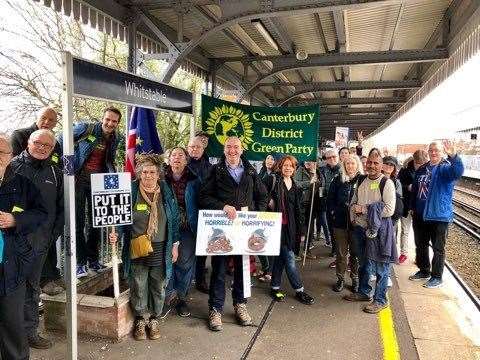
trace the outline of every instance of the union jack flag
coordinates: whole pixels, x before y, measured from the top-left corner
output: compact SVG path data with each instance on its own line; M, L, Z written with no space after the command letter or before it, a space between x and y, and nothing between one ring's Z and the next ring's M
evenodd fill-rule
M135 107L132 112L129 127L126 156L125 171L129 171L134 179L135 175L135 153L149 153L162 154L163 150L157 133L155 115L153 110L139 107Z

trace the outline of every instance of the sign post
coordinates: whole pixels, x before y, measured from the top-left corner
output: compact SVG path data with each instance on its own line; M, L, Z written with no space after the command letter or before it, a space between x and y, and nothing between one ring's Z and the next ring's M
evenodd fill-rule
M115 226L128 225L132 224L131 184L131 174L127 172L125 173L107 173L91 174L92 218L92 224L94 228L110 227L113 234ZM114 291L114 296L116 300L119 296L118 254L116 244L112 244L112 267Z

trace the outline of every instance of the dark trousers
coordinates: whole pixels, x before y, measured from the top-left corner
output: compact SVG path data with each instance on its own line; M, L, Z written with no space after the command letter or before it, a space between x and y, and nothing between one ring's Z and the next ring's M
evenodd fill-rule
M445 246L448 233L448 222L425 221L414 216L412 224L413 224L414 237L416 249L416 265L418 266L419 270L425 273L430 273L433 278L442 279L445 259ZM430 242L433 250L433 257L432 262L430 265L429 248Z
M37 254L29 274L26 279L26 284L24 308L24 325L27 336L32 337L36 335L39 323L39 304L41 291L40 284L40 280L44 263L48 253L45 250L45 252Z
M26 334L23 326L24 314L25 289L25 284L21 284L17 289L5 296L0 296L0 358L4 360L24 360L29 359L29 347ZM0 281L4 281L2 270L0 270Z
M218 311L222 313L225 300L225 275L228 258L228 256L212 256L212 270L210 282L209 305L210 309L214 308ZM243 285L243 269L242 256L236 255L237 256L232 256L234 265L234 278L232 292L233 304L245 303L248 301L244 298Z
M91 225L92 217L91 188L90 179L79 175L76 179L75 186L76 226L76 240L77 262L78 265L85 265L89 262L98 261L99 257L100 228L93 228ZM88 223L86 231L85 230L86 220L87 215ZM86 208L88 214L86 215Z
M56 239L54 239L48 250L48 252L42 269L41 280L40 284L43 286L51 281L55 281L61 278L59 270L57 267L57 258L56 243Z
M330 235L330 237L332 248L332 256L335 256L337 250L336 249L337 246L336 243L335 235L333 230L334 228L334 221L333 216L328 210L326 214L327 216L327 223L328 231Z
M180 239L178 259L173 265L172 272L167 288L167 295L169 295L175 291L176 291L178 298L182 300L186 300L186 296L191 284L195 267L195 235L189 230L182 230L180 233Z

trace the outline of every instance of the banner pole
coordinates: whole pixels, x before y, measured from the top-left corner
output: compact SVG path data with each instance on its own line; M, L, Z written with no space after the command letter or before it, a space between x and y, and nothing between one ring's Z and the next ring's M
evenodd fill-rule
M67 286L66 293L67 338L67 359L72 360L77 360L77 309L76 268L76 230L75 207L75 189L74 166L73 122L73 64L72 55L68 52L62 52L62 59L63 89L63 159L64 185L64 198L65 220L64 230L65 248L65 264L64 268L65 280Z
M192 139L195 135L195 119L198 113L198 110L196 102L196 93L194 90L192 93L192 114L190 117L190 139Z
M304 248L303 265L302 263L303 268L305 266L306 258L308 247L309 237L311 229L311 221L312 217L313 207L315 192L315 186L316 182L314 182L312 188L312 193L310 209L309 218L308 224L307 233L304 244L305 244Z
M115 299L118 299L119 295L120 295L119 284L118 259L117 248L117 244L116 242L111 244L112 246L112 274L113 278L114 296ZM111 233L115 233L115 230L113 226L111 228Z

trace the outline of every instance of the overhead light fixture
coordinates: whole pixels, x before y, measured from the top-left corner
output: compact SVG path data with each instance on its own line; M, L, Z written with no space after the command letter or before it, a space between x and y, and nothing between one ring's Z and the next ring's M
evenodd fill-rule
M268 31L263 24L260 19L254 19L256 20L252 20L252 22L258 31L263 37L267 42L270 45L276 50L279 51L279 47L278 44Z
M297 60L302 61L306 60L308 58L308 54L306 50L302 49L296 49L295 55Z

